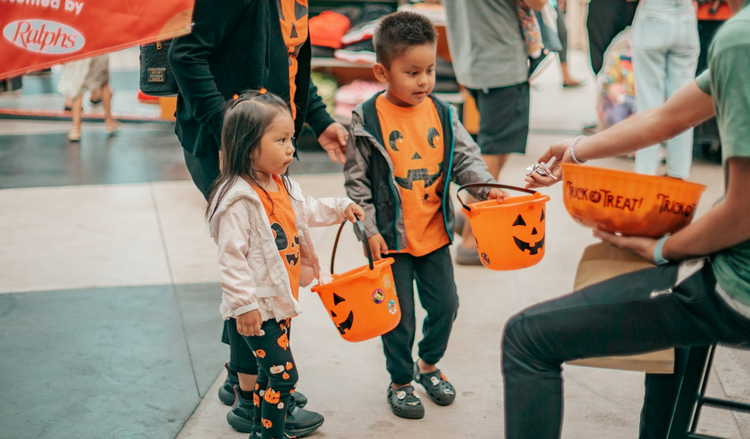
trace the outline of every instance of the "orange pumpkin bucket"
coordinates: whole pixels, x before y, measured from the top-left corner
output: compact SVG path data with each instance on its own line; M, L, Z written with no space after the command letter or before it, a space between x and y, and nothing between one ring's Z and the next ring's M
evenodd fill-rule
M333 274L336 250L341 232L347 222L345 221L338 230L332 254L331 262L332 282L313 287L312 291L318 294L340 334L346 341L359 342L385 334L397 326L401 318L401 313L390 265L394 262L393 258L386 258L373 262L364 227L358 220L355 226L355 233L364 244L369 264L342 274Z
M473 233L477 241L480 258L484 266L493 270L502 271L513 270L530 267L541 261L545 252L545 203L550 200L549 196L531 190L492 183L478 183L461 186L458 191L471 187L494 187L524 192L530 195L509 198L500 203L495 200L488 200L468 205L464 204L457 192L457 197L470 221Z

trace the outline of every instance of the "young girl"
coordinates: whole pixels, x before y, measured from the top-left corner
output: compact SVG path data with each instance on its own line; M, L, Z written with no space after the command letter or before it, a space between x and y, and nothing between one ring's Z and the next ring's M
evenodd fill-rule
M255 355L259 368L253 395L241 395L254 401L254 418L253 437L280 439L284 437L286 409L297 382L298 376L288 337L290 319L301 312L297 301L299 287L321 277L321 270L310 239L309 227L334 225L344 220L364 219L364 211L347 198L304 199L298 184L287 177L287 168L293 159L294 147L292 143L295 127L288 105L277 96L263 90L244 93L231 102L225 114L222 131L223 164L221 174L210 195L207 216L211 235L218 245L220 278L223 295L220 310L224 319L236 319L237 329Z

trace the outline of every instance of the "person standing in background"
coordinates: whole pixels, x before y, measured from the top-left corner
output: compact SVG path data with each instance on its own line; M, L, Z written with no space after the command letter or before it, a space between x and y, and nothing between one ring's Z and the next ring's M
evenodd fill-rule
M481 119L477 138L482 156L492 177L498 180L500 172L511 153L525 153L529 127L530 95L528 54L514 0L443 0L447 16L448 38L453 64L458 82L466 87L476 102ZM462 232L463 241L456 248L456 263L463 265L481 265L469 221L465 221ZM547 0L525 0L525 4L532 10L541 10Z
M637 10L632 29L632 47L637 111L641 112L661 105L678 90L694 80L700 49L696 12L692 2L685 0L641 0ZM688 178L692 161L693 129L691 128L679 135L666 141L668 176L683 179ZM656 176L661 161L659 144L635 152L635 172Z
M68 134L68 139L73 142L78 142L81 138L82 115L83 109L83 97L85 92L90 91L93 95L99 93L104 109L104 120L106 133L111 136L119 130L120 125L112 116L111 102L113 94L109 84L109 58L107 54L72 62L62 65L63 72L57 89L62 93L71 104L72 118L73 125ZM95 99L91 97L92 103Z
M604 54L612 41L619 33L632 24L637 6L637 0L591 0L589 4L586 25L588 33L590 58L591 66L595 75L599 75L604 63ZM589 135L594 134L607 128L599 124L599 120L583 124L582 133Z
M584 81L578 81L572 78L569 72L567 59L568 45L568 36L565 18L566 13L567 1L565 0L557 0L555 7L557 14L557 19L556 21L558 33L562 48L558 55L560 62L561 71L563 78L563 87L575 88L583 85Z
M591 0L589 4L587 21L586 25L589 38L589 45L591 65L595 74L598 74L603 65L604 53L615 36L632 24L638 3L637 1L621 0Z

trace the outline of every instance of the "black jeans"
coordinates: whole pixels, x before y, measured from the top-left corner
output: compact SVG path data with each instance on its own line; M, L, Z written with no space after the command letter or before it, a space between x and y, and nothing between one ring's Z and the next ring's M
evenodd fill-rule
M200 158L183 149L186 165L191 175L192 180L196 186L201 192L206 199L208 199L213 184L220 174L219 161L218 153L215 157L204 157Z
M387 369L394 384L407 384L413 380L414 362L412 355L412 348L415 340L416 324L414 294L414 280L416 284L420 302L427 313L423 326L423 338L418 345L418 356L429 364L437 364L446 351L453 323L457 315L458 301L449 246L447 245L419 258L404 253L388 255L396 261L391 265L401 313L401 320L396 328L382 336Z
M225 320L222 337L222 342L230 346L230 355L229 368L231 372L253 375L257 375L258 371L258 367L252 352L244 341L242 336L236 331L236 321L233 319ZM186 164L194 183L206 199L208 199L213 184L220 174L218 156L200 158L195 156L186 150L183 150Z
M221 341L230 346L230 358L228 366L229 370L235 374L239 373L251 375L258 375L258 365L255 357L245 341L245 337L239 334L236 327L236 319L230 318L224 322L224 328Z
M708 259L690 263L703 264L700 269L678 283L678 264L643 270L618 277L560 298L533 306L514 316L506 325L502 345L503 355L502 366L505 383L506 439L532 438L537 439L560 438L563 401L561 366L566 361L584 358L642 353L675 347L707 346L717 343L744 345L750 340L750 321L731 309L715 292L716 280ZM657 438L670 418L678 383L675 377L649 376L640 438ZM685 351L678 350L677 373L684 365L680 357Z

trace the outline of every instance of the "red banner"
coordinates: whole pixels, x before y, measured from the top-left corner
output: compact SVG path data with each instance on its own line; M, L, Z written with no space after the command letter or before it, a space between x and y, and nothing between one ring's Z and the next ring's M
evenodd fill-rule
M142 44L146 44L187 34L190 30L194 0L0 0L0 79L19 75L63 63L94 56Z

